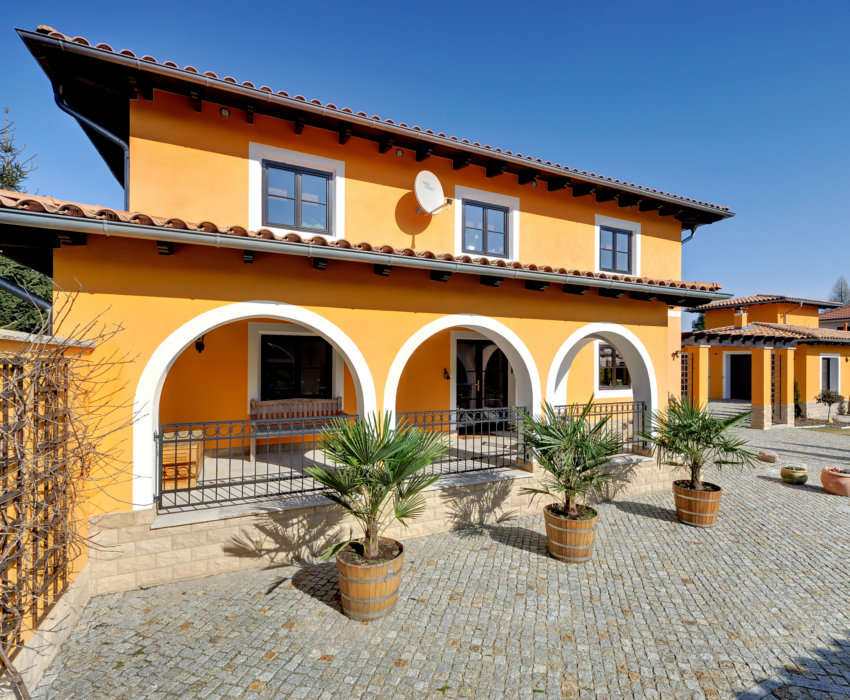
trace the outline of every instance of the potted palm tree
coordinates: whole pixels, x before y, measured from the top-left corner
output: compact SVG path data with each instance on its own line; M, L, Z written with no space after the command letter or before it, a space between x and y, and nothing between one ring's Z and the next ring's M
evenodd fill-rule
M540 419L521 410L521 431L523 443L545 472L537 487L525 487L522 492L533 496L546 495L556 498L556 502L548 504L543 510L547 536L547 549L554 558L568 562L581 562L590 559L594 546L597 510L578 501L597 493L600 486L613 475L605 469L611 457L621 451L622 443L619 437L607 428L608 416L594 423L589 418L593 396L581 410L569 408L562 416L549 404L545 402Z
M667 408L651 417L651 431L640 434L642 438L658 448L661 464L688 470L689 478L672 482L677 516L681 522L698 527L711 527L716 523L722 494L721 487L703 480L703 471L711 465L719 469L725 466L748 467L755 463L758 455L746 448L747 441L735 435L734 430L743 424L751 412L745 412L723 419L714 417L705 405L699 405L690 401L672 399Z
M422 491L439 479L439 475L429 474L421 471L447 452L448 444L439 433L401 426L393 429L391 416L388 412L383 417L373 416L355 420L337 419L326 427L322 436L322 449L334 466L312 466L304 470L324 488L322 495L341 506L362 528L362 537L333 544L321 554L324 559L336 558L343 611L351 619L367 621L385 616L393 610L397 600L405 549L400 542L381 536L396 519L404 525L424 512L425 502Z

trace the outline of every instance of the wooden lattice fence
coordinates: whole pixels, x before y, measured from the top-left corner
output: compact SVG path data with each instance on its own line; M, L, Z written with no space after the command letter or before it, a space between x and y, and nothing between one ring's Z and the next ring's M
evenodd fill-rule
M62 352L46 350L24 356L0 356L0 508L0 649L12 659L25 640L26 631L36 629L69 584L70 564L75 555L75 529L73 525L73 479L80 474L80 466L69 456L74 454L69 389L72 359Z

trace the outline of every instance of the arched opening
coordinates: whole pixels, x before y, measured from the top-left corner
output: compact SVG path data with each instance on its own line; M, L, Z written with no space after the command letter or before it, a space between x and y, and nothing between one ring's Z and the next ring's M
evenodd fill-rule
M134 406L138 419L134 427L134 508L150 506L157 494L161 508L200 507L307 490L309 486L302 470L309 460L310 444L323 425L335 415L375 411L377 405L373 379L362 353L343 331L315 312L282 303L257 301L233 304L208 311L182 325L160 344L148 360L137 387Z
M539 375L531 354L519 337L505 325L487 317L459 314L435 320L416 332L400 349L391 366L384 392L384 407L406 423L446 433L452 444L452 452L433 468L444 474L525 465L525 457L516 437L518 407L535 413L539 411L541 397Z
M621 432L627 448L642 446L635 436L645 428L644 418L647 411L653 412L658 409L657 384L655 371L650 355L641 341L633 332L617 324L607 323L595 323L585 326L572 334L557 351L547 378L546 401L555 406L585 404L592 394L594 398L594 416L610 415L612 427ZM571 371L580 363L583 370L580 376L571 378Z

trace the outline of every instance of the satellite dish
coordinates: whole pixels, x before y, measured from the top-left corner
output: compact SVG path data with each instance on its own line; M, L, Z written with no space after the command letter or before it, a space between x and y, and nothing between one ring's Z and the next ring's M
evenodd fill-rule
M446 202L441 184L436 176L431 171L421 171L416 176L414 183L414 193L419 206L423 213L430 214L434 214L438 212L446 206Z

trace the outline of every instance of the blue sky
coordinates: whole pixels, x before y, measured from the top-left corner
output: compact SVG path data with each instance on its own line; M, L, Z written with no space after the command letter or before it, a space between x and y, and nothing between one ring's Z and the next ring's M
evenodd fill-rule
M620 2L452 3L431 1L418 3L170 2L20 2L4 8L0 30L0 107L9 106L19 139L39 166L28 182L29 191L120 208L122 192L76 123L53 106L49 84L12 29L48 24L64 33L207 70L478 141L701 200L728 205L738 216L703 229L684 249L683 279L720 282L732 294L779 292L824 299L838 275L850 276L850 227L846 213L850 195L850 2Z

